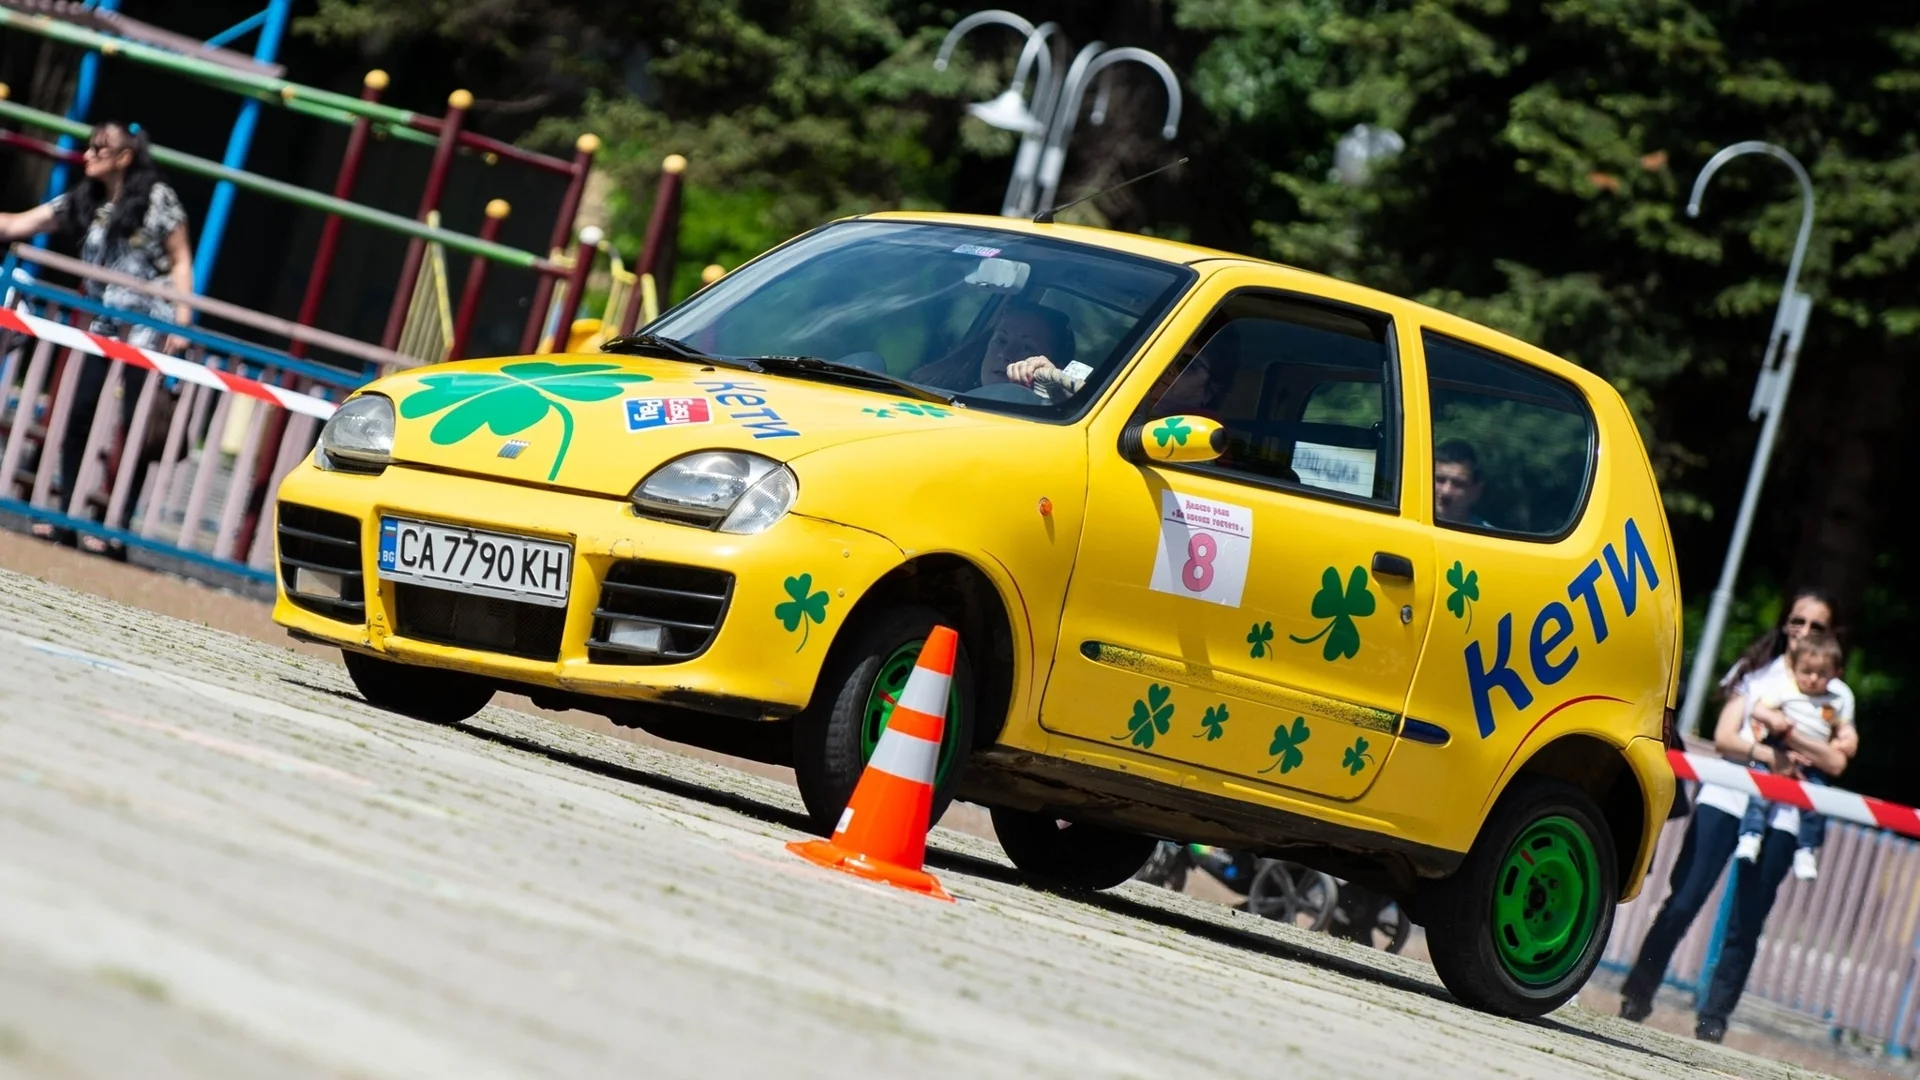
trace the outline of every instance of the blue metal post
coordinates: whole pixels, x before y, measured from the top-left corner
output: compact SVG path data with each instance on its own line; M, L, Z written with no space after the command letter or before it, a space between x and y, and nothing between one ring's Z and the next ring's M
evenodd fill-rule
M209 286L236 190L230 182L222 181L216 187L207 212L194 258L194 292L204 294ZM292 0L269 0L254 56L258 60L271 63L275 58L290 17ZM243 104L230 136L223 162L228 168L243 169L262 105L250 99Z
M1714 925L1706 949L1696 989L1696 1005L1705 999L1715 969L1721 954L1735 898L1741 859L1732 859L1730 863L1726 882Z
M97 77L99 58L97 53L89 51L82 57L77 75L74 96L65 115L71 121L84 122L89 111ZM53 199L67 189L69 182L66 163L56 161L51 171L44 201ZM87 5L103 12L115 12L121 0L98 0ZM76 143L73 136L62 134L56 144L63 149L74 150ZM49 239L46 233L33 238L34 247L46 248Z

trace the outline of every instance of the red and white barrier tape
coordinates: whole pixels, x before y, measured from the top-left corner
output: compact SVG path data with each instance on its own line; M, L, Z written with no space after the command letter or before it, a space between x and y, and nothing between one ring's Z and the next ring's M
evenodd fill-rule
M1754 771L1734 762L1712 756L1669 750L1670 763L1677 778L1696 780L1758 796L1769 801L1814 811L1839 819L1873 827L1884 828L1909 837L1920 838L1920 812L1914 808L1879 800L1836 788L1809 784L1794 779Z
M26 313L0 307L0 331L11 331L91 354L158 372L163 375L219 390L242 394L306 415L325 420L338 408L336 404L314 396L278 387L102 336Z

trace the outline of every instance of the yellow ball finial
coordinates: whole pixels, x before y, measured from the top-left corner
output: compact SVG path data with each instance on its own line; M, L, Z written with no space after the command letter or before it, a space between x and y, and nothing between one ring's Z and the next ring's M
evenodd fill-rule
M725 275L726 270L718 264L710 264L703 269L701 276L703 284L712 284Z
M10 88L5 82L0 82L0 101L8 100L10 96Z
M576 150L582 153L589 154L597 153L602 144L601 139L595 134L590 132L581 134L576 141Z
M488 202L485 208L485 214L488 218L498 220L507 218L511 211L510 203L503 199L493 199Z
M471 108L473 103L473 95L465 89L457 89L449 95L448 103L451 108L464 111Z
M381 69L373 69L366 73L363 79L363 87L378 92L384 91L389 85L390 78L387 72Z
M664 172L674 174L683 173L687 166L687 161L685 157L679 154L671 154L663 160L662 167Z

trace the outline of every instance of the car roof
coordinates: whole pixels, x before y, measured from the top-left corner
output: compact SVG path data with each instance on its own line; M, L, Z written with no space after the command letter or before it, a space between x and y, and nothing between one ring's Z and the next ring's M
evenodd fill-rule
M1342 299L1386 312L1411 316L1422 325L1542 367L1587 387L1590 393L1608 384L1592 372L1528 342L1491 327L1400 296L1341 279L1270 260L1165 239L1101 228L1054 223L1040 224L1025 218L927 211L890 211L861 215L860 220L893 220L977 227L1056 238L1179 265L1195 266L1204 271L1240 266L1278 271L1283 278L1295 278L1302 291Z

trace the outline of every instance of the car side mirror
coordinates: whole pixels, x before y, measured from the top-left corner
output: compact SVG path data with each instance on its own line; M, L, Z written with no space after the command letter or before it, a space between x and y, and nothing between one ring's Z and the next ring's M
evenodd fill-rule
M1128 427L1122 435L1122 450L1131 461L1162 463L1196 463L1216 460L1227 448L1227 430L1215 421L1196 415L1181 414L1152 420Z

